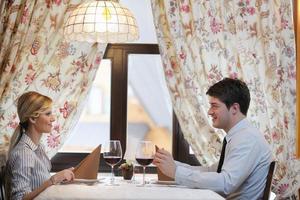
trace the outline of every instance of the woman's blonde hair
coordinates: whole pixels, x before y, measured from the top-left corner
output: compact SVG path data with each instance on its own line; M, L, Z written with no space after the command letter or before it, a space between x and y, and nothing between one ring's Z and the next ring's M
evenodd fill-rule
M35 118L39 117L40 114L52 106L52 99L37 92L31 91L23 94L18 98L17 107L17 111L20 122L13 134L11 138L10 143L9 152L14 148L19 141L21 137L22 134L27 130L29 121L29 118Z

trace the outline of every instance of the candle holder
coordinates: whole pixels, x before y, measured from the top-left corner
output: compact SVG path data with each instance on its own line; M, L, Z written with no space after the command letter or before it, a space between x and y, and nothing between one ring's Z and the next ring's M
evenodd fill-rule
M133 164L129 162L124 162L126 163L121 164L119 168L121 170L122 170L123 179L126 180L131 180L133 175Z

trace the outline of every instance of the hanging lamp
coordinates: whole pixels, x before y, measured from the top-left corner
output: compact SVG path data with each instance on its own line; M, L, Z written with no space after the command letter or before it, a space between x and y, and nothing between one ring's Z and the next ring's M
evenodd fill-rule
M64 26L64 35L67 40L85 41L93 43L93 42L106 43L121 43L133 41L137 40L139 37L139 33L137 25L136 20L132 14L127 8L120 5L119 0L93 0L81 4L71 13L66 22Z

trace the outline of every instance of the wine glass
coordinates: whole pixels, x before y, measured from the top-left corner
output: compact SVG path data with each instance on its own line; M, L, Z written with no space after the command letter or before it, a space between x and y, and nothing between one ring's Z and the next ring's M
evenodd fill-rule
M119 140L110 140L109 142L105 143L103 155L104 159L107 164L111 166L111 180L109 185L118 185L114 183L114 174L113 169L115 165L121 161L122 157L122 151L121 144Z
M143 170L143 181L141 186L145 186L145 170L146 166L152 163L154 158L155 150L154 144L150 141L140 141L137 146L136 153L136 160L141 166L142 164Z
M133 167L133 176L131 180L131 183L136 184L137 183L136 178L136 173L138 172L138 168L136 168L137 163L134 159L134 161L132 161Z

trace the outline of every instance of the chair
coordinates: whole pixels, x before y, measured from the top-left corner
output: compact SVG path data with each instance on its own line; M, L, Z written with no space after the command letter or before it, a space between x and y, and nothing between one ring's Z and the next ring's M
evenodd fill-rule
M270 195L271 188L273 175L275 167L276 161L272 161L270 165L267 177L266 185L264 190L263 197L262 199L264 200L268 200Z
M0 169L0 191L1 197L0 199L5 200L5 189L4 187L5 181L4 177L5 179L4 175L5 177L5 166L2 166Z

